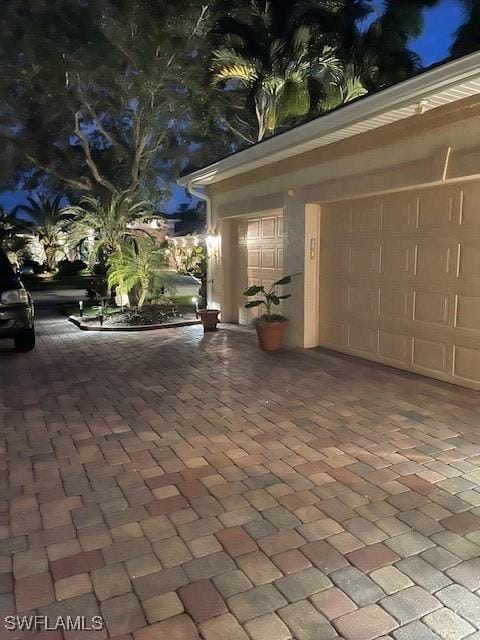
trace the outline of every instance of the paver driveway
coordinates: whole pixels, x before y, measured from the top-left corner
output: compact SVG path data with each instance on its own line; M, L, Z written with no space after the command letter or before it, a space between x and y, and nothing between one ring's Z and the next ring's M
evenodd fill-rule
M219 640L306 640L394 638L400 640L480 638L480 490L480 394L336 356L290 353L267 355L258 351L251 333L229 329L204 337L198 327L134 335L81 333L57 317L41 321L38 350L29 354L14 355L7 344L0 344L0 416L2 436L0 556L1 617L12 612L47 615L51 624L61 615L104 616L105 631L69 631L67 638L133 637L139 640ZM26 633L1 630L1 636L12 640ZM37 637L61 638L61 632Z

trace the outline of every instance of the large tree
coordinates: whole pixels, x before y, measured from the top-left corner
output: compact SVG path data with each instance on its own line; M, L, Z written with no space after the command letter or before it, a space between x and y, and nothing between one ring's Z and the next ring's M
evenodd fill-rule
M452 54L456 57L465 55L471 53L480 49L480 3L476 0L460 0L464 6L465 10L465 18L462 24L457 31L451 49Z
M325 82L339 71L338 59L325 39L321 43L318 31L307 24L308 20L299 11L299 2L282 0L252 0L249 13L246 19L226 16L217 23L216 32L223 43L213 51L212 73L214 84L221 84L232 92L238 88L246 90L246 106L255 113L257 125L256 140L261 141L265 136L275 133L280 125L294 118L309 113L311 106L311 94L310 85L316 82ZM323 9L323 19L330 33L333 20L331 10Z
M439 4L441 0L384 0L383 12L374 20L364 32L360 30L351 42L351 56L357 59L358 66L363 69L362 79L369 90L378 90L404 80L411 76L421 69L421 59L410 47L411 41L421 36L424 28L424 10Z
M10 0L2 9L0 20L2 39L0 47L1 78L0 136L8 150L14 150L16 177L31 186L48 176L50 181L77 194L95 193L107 198L119 192L158 191L159 179L170 171L176 148L187 133L190 85L201 79L202 49L214 8L212 0L183 0L180 12L177 3L166 0L39 0L27 3L22 0Z
M410 77L421 68L421 59L410 49L410 42L422 33L424 9L438 4L439 0L386 0L381 8L371 0L251 0L246 7L242 4L233 14L219 20L215 28L216 42L212 58L212 74L215 85L220 85L233 107L228 123L246 143L277 132L284 126L291 126L308 117L313 117L371 91L379 90ZM370 15L375 9L379 14L372 19ZM252 121L256 127L255 135L252 134Z

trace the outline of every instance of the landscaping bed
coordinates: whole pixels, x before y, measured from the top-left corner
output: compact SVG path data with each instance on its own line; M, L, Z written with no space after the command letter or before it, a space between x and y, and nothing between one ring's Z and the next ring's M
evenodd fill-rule
M72 314L69 319L83 330L126 331L144 330L182 326L186 326L200 323L194 311L190 308L169 309L162 305L153 304L140 308L135 308L108 310L102 321L99 307L96 314L91 308L86 316L81 317Z

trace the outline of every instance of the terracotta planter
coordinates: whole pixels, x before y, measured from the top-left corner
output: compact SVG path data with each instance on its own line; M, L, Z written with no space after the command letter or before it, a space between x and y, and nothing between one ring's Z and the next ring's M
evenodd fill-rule
M282 347L284 336L288 324L287 320L282 322L262 322L256 325L256 329L260 347L265 351L274 351L279 349Z
M198 312L205 332L210 331L214 331L217 329L218 317L220 313L220 310L212 309L202 309L198 311Z

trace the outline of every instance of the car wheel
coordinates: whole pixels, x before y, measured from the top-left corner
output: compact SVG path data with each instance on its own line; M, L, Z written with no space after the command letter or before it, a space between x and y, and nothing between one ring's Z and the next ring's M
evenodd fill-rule
M16 335L14 338L15 349L18 351L27 351L32 350L35 346L35 331L33 327Z

